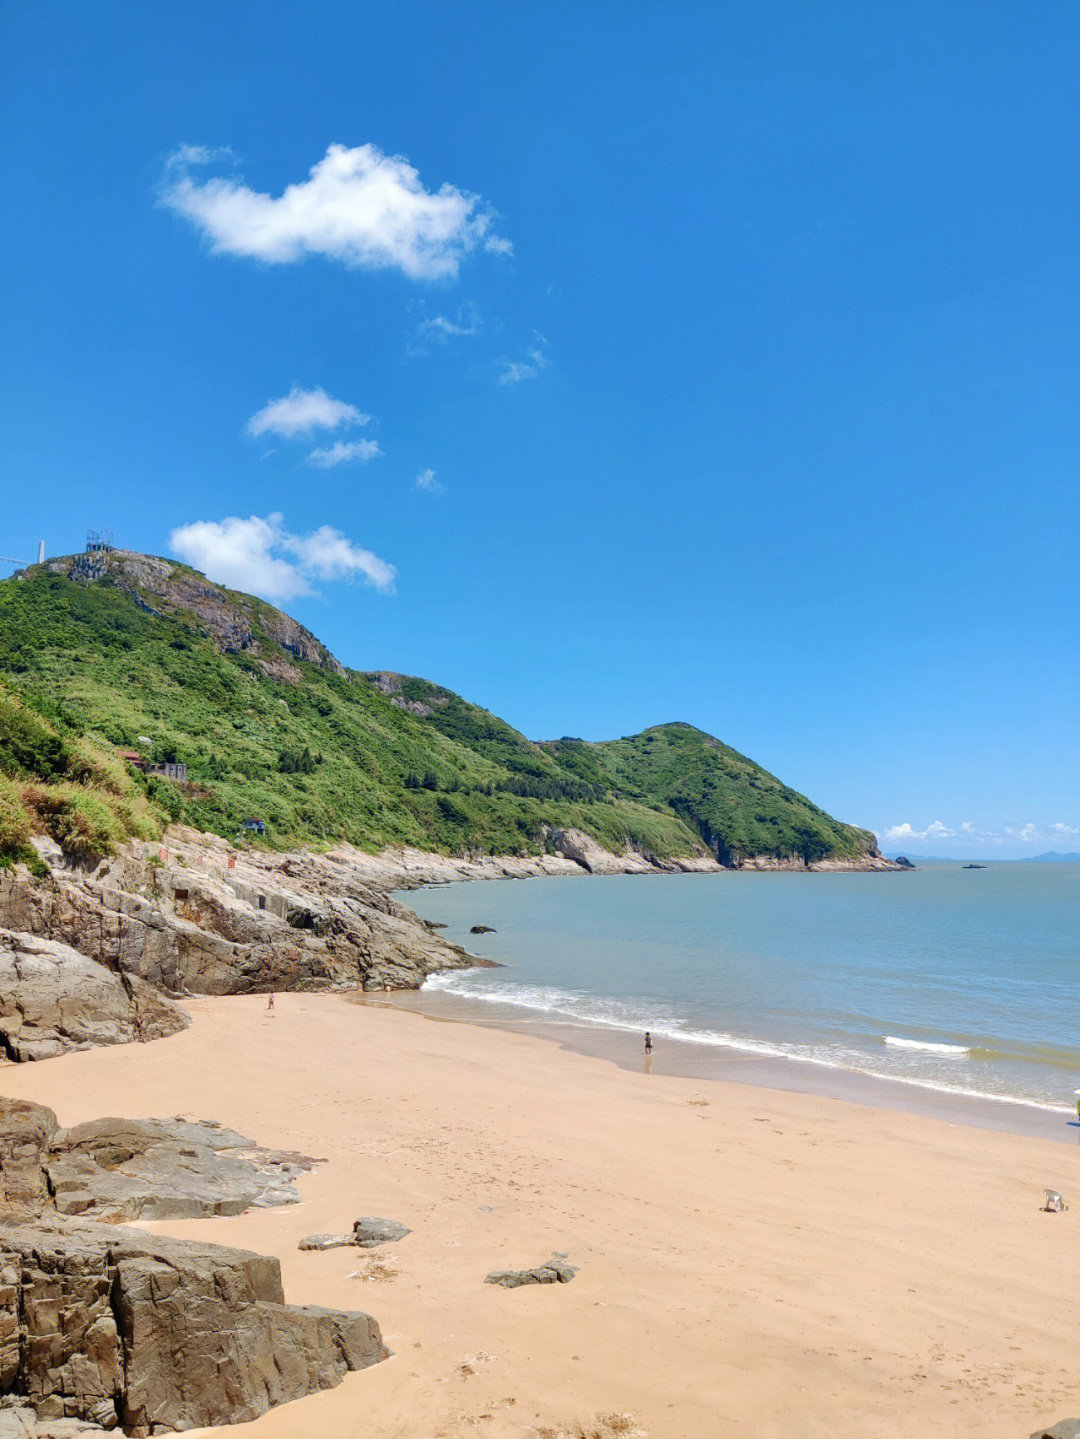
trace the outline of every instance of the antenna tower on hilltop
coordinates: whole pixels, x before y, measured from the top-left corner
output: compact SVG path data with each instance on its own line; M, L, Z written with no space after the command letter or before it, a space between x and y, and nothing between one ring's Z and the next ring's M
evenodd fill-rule
M86 553L106 553L114 550L113 533L109 528L97 531L87 529Z

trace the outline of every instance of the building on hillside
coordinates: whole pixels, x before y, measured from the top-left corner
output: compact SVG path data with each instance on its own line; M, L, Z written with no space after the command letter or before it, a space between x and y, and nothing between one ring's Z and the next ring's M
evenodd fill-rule
M148 761L139 751L118 749L117 754L121 760L141 770L145 771L148 765Z
M113 541L113 534L111 530L106 529L101 531L88 530L86 543L85 554L110 553L115 547Z
M265 822L261 819L254 817L248 817L243 820L242 827L243 831L253 832L261 835L265 834Z
M178 782L186 782L188 777L188 767L186 763L166 762L161 762L147 765L145 772L150 775Z

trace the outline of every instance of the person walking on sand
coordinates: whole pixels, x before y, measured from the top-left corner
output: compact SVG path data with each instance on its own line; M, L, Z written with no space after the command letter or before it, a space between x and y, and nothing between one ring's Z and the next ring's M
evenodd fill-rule
M272 992L268 994L267 1011L274 1011L274 993Z
M652 1055L652 1041L650 1032L646 1031L644 1035L644 1051L647 1058Z

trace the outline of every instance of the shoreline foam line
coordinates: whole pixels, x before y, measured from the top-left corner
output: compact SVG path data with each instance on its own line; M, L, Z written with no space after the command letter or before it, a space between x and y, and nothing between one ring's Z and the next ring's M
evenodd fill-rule
M653 1034L674 1043L728 1050L765 1059L778 1059L915 1088L944 1096L1018 1106L1051 1114L1072 1114L1072 1107L1032 1098L977 1089L962 1085L941 1083L920 1076L885 1072L843 1059L802 1052L766 1041L749 1040L713 1031L688 1031L654 1022L650 1024L607 1016L593 1016L550 1002L539 1003L529 991L500 991L472 989L461 984L462 974L456 970L429 976L419 992L444 993L463 1000L526 1010L546 1022L632 1033L648 1026ZM903 1050L917 1048L937 1053L937 1048L928 1043L898 1040L893 1047ZM973 1053L965 1046L943 1046L945 1058L960 1059ZM539 991L535 994L575 999L564 991ZM452 1016L463 1023L475 1022L466 1016ZM863 1055L852 1052L852 1059Z

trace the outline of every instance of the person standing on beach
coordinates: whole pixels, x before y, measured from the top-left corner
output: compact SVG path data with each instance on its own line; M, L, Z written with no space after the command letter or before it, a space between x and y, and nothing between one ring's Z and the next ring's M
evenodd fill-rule
M651 1056L652 1052L652 1041L650 1032L646 1030L644 1037L644 1052L647 1057Z
M269 1011L273 1011L274 1007L274 995L272 991L268 996L267 1009Z

